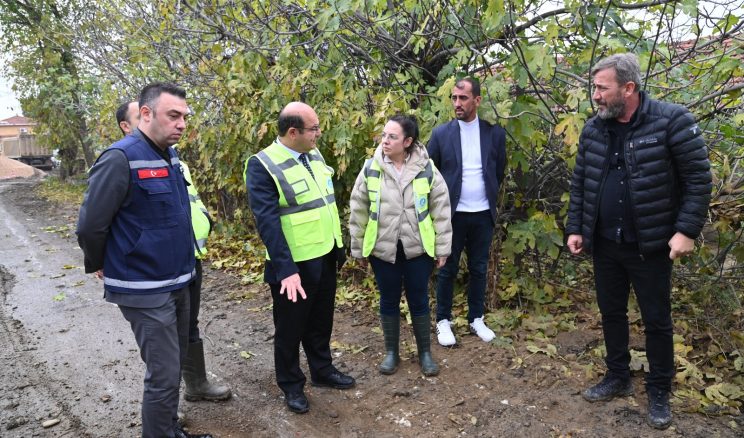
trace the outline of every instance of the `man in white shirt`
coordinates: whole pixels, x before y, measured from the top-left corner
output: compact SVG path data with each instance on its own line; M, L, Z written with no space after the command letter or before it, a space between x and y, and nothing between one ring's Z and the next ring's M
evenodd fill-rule
M453 287L458 271L461 252L466 251L469 276L468 295L468 319L471 330L486 342L491 341L496 334L483 323L486 280L490 246L496 221L499 188L503 180L506 161L505 140L505 131L500 127L479 119L477 111L481 101L480 84L477 79L467 77L457 81L452 92L452 101L456 119L435 128L427 147L430 156L446 181L453 210L452 221L453 232L452 253L446 264L438 273L437 300L437 324L438 342L444 346L453 346L456 340L451 328Z

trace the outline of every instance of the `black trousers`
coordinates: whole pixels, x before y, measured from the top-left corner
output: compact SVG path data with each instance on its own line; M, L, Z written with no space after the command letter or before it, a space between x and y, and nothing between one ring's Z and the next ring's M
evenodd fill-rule
M193 281L189 284L190 305L189 328L189 343L195 343L201 340L200 334L198 326L199 321L200 301L202 282L202 275L203 271L202 264L200 259L196 259L195 270L196 274Z
M594 244L593 257L598 304L602 317L602 324L607 354L605 359L609 375L625 379L630 378L629 330L627 313L630 288L631 283L641 312L646 334L646 353L650 370L646 377L646 386L658 388L667 391L671 391L671 382L674 375L673 331L670 300L672 263L666 251L641 255L636 243L619 243L599 237Z
M334 371L329 344L332 332L336 287L336 268L337 256L335 249L326 255L319 258L297 263L302 286L307 296L306 300L298 296L297 302L290 301L285 293L280 295L281 283L270 283L273 302L273 315L275 328L274 345L274 355L277 384L285 393L301 391L306 381L305 375L300 368L299 359L299 346L302 345L306 355L312 379L321 379Z

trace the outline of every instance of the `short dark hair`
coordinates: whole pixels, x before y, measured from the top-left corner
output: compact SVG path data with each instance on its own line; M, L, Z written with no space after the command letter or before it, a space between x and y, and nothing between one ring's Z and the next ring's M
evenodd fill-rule
M456 88L460 89L464 88L464 82L470 83L473 97L477 97L481 95L481 91L480 82L477 78L474 78L469 76L460 79L456 81L455 86Z
M128 110L129 106L133 101L126 101L119 106L116 111L116 115L117 125L121 131L123 135L127 135L121 127L121 122L124 121L130 122L127 118Z
M155 82L144 87L140 93L139 98L139 105L141 109L144 106L148 106L154 114L154 107L162 93L170 94L186 100L186 92L184 88L180 87L173 83L161 82Z
M279 136L285 136L289 128L304 129L304 122L301 116L294 113L288 114L283 111L279 114L278 123L278 132Z
M390 121L395 122L399 124L403 130L404 138L412 137L412 145L416 145L418 139L419 133L419 129L417 121L415 117L408 115L398 114L388 119Z
M123 121L128 121L126 118L129 106L132 101L127 101L118 106L116 110L116 118L117 124L121 123Z

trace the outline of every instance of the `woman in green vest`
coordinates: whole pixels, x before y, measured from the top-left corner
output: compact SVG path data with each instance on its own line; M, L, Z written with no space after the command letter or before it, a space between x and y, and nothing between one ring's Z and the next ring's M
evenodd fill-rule
M370 261L380 293L380 318L385 341L386 356L378 368L382 374L394 374L399 364L400 303L402 290L404 285L418 351L419 361L423 374L427 376L438 375L439 369L430 352L430 317L428 284L435 262L438 268L443 266L450 252L452 230L450 202L446 183L429 158L424 147L418 140L418 126L414 117L397 115L388 120L381 135L381 141L372 158L366 161L356 181L351 197L350 231L352 256Z

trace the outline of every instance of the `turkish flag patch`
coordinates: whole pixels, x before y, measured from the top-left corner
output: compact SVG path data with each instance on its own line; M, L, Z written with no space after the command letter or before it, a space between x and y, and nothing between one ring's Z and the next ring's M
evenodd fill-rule
M157 169L138 169L138 175L139 179L162 178L169 177L169 172L167 168L159 168Z

